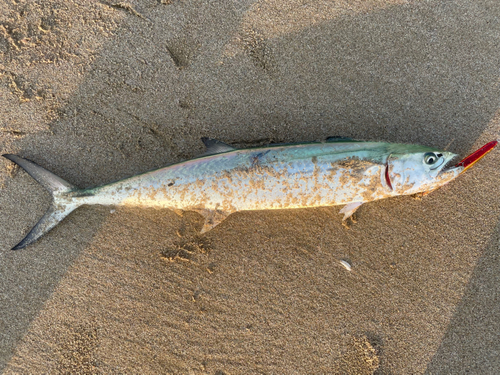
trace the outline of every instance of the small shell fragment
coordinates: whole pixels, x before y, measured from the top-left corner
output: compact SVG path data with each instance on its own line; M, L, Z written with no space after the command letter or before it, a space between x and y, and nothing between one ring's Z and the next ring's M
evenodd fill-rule
M351 271L351 266L348 262L344 260L340 260L340 263L344 266L346 270Z

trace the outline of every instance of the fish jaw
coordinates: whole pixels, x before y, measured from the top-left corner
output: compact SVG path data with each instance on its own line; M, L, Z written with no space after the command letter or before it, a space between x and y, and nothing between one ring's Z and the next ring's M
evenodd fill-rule
M433 183L430 189L425 192L430 192L448 183L456 178L463 172L464 168L460 166L453 166L455 167L448 168L444 168L438 175L435 180L435 181L434 185Z
M468 169L481 159L495 147L499 142L495 140L486 144L474 152L463 159L453 167L443 168L443 169L438 176L441 181L444 181L440 186L445 183L449 182Z

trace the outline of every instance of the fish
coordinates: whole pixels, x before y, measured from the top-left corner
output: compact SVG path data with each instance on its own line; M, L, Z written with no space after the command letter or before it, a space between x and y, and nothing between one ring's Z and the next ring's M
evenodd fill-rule
M452 181L494 148L499 141L491 141L453 166L447 166L458 155L426 146L380 142L367 142L335 137L331 137L322 142L287 144L276 144L253 148L239 149L215 139L202 138L207 151L199 157L101 186L84 189L80 189L31 161L13 154L2 155L18 165L52 194L52 202L46 213L23 239L11 249L18 250L30 245L52 229L75 209L84 205L126 206L169 209L181 215L185 211L196 211L205 218L201 233L205 233L219 224L232 213L239 211L304 208L344 205L340 212L346 221L364 203L401 195L426 194Z

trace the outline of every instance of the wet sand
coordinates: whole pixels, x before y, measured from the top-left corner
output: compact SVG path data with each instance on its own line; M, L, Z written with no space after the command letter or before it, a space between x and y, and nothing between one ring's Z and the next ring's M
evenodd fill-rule
M7 373L116 373L223 374L276 373L402 374L499 373L500 199L498 194L500 153L497 149L455 181L420 200L404 197L365 204L357 213L357 223L346 229L341 223L340 207L234 214L213 230L200 236L201 217L192 212L180 217L170 211L81 207L37 243L21 251L9 251L39 219L50 204L50 196L26 174L2 158L0 167L0 371ZM500 8L496 1L287 1L281 0L232 2L157 0L115 2L44 0L0 4L0 151L27 157L79 187L96 186L202 154L201 137L213 137L241 148L269 143L323 140L329 136L343 136L366 140L424 144L465 155L500 135ZM342 259L352 266L351 272L341 265Z

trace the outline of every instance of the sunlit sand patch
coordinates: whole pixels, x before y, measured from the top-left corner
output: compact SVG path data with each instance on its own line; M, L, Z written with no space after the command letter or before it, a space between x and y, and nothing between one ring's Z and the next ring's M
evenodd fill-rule
M488 125L484 131L483 132L480 138L478 138L471 149L478 145L483 141L485 140L490 141L496 140L500 141L500 110L498 110L490 121Z
M224 52L225 57L233 57L245 50L245 44L259 44L261 41L287 34L296 32L305 28L346 15L372 11L396 5L403 5L411 2L407 0L382 0L354 1L350 0L311 2L303 0L293 0L285 2L278 0L261 0L252 5L243 18L238 33L227 45Z

